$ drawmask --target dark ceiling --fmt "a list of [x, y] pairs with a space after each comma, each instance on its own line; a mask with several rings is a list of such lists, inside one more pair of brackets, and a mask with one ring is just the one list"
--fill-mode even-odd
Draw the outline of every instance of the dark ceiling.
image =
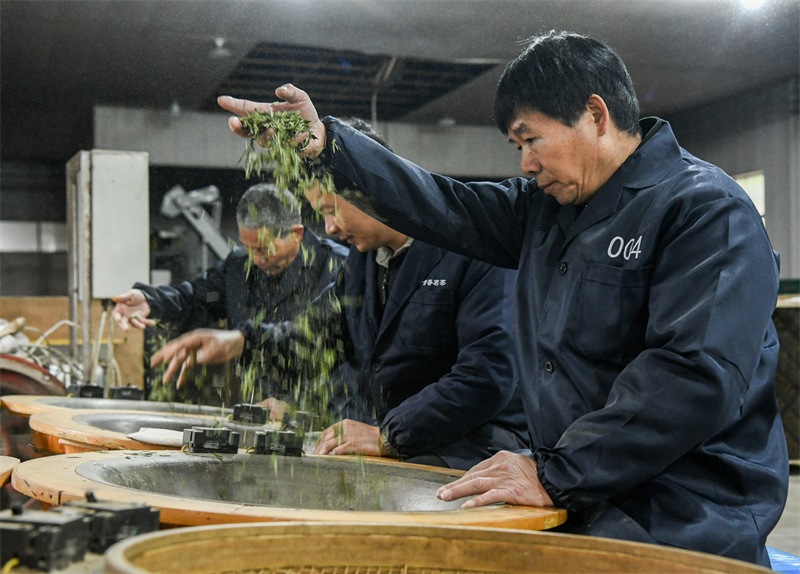
[[[217, 95], [228, 95], [258, 101], [273, 101], [274, 87], [289, 82], [302, 87], [313, 95], [315, 105], [333, 116], [370, 118], [374, 115], [384, 121], [396, 120], [472, 80], [498, 64], [492, 63], [444, 61], [379, 54], [370, 54], [349, 50], [337, 50], [304, 46], [276, 44], [263, 42], [256, 45], [238, 64], [207, 101], [204, 110], [218, 112]], [[224, 42], [220, 43], [216, 50], [224, 50]]]
[[[92, 145], [92, 106], [97, 104], [167, 109], [174, 101], [187, 110], [205, 110], [219, 91], [260, 87], [265, 95], [286, 80], [303, 81], [301, 53], [323, 55], [344, 53], [370, 61], [350, 89], [338, 87], [337, 98], [344, 102], [349, 92], [364, 110], [376, 76], [394, 58], [399, 67], [388, 83], [403, 75], [407, 81], [418, 62], [439, 61], [438, 68], [426, 81], [440, 80], [446, 70], [478, 65], [450, 86], [426, 92], [402, 108], [400, 94], [380, 91], [377, 104], [378, 118], [432, 124], [445, 119], [462, 124], [490, 125], [493, 90], [504, 63], [513, 58], [525, 37], [554, 28], [588, 33], [614, 46], [628, 65], [645, 113], [663, 115], [800, 76], [800, 3], [796, 0], [767, 0], [759, 9], [747, 10], [740, 0], [119, 0], [0, 0], [0, 158], [21, 161], [63, 160]], [[296, 51], [283, 53], [281, 64], [287, 70], [236, 80], [251, 63], [260, 43]], [[333, 103], [326, 109], [331, 84], [310, 81], [305, 85], [324, 113], [339, 113]]]

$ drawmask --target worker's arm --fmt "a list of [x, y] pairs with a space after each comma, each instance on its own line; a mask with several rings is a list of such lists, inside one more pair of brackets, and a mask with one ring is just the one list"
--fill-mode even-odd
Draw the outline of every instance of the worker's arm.
[[244, 338], [241, 332], [237, 330], [198, 329], [170, 341], [151, 357], [151, 367], [163, 364], [167, 366], [162, 378], [165, 383], [170, 381], [180, 369], [177, 386], [182, 386], [184, 372], [195, 364], [213, 364], [224, 363], [241, 356], [244, 346]]
[[[467, 184], [429, 172], [394, 154], [372, 139], [334, 118], [321, 119], [306, 92], [287, 84], [276, 91], [276, 95], [286, 101], [268, 104], [222, 96], [217, 100], [221, 107], [239, 115], [244, 115], [254, 110], [267, 111], [297, 110], [312, 125], [310, 130], [315, 137], [304, 150], [306, 157], [319, 161], [321, 167], [330, 170], [336, 187], [350, 203], [401, 232], [416, 239], [504, 267], [517, 268], [524, 239], [523, 233], [529, 214], [538, 212], [544, 196], [533, 180], [514, 178], [501, 182], [479, 182]], [[238, 118], [230, 118], [229, 128], [240, 137], [249, 137]], [[364, 193], [347, 193], [349, 189]]]
[[246, 364], [267, 364], [303, 378], [311, 378], [334, 367], [339, 360], [340, 330], [336, 328], [338, 319], [337, 304], [330, 302], [335, 296], [335, 286], [333, 285], [310, 305], [308, 311], [294, 320], [281, 323], [256, 323], [251, 320], [244, 321], [233, 330], [198, 329], [185, 334], [170, 341], [151, 358], [151, 366], [166, 365], [162, 381], [169, 382], [179, 371], [178, 386], [182, 385], [184, 372], [196, 364], [214, 364], [242, 358]]
[[171, 326], [179, 332], [184, 332], [203, 327], [226, 317], [226, 298], [231, 282], [241, 282], [241, 290], [248, 289], [243, 278], [244, 272], [231, 274], [234, 266], [239, 265], [244, 266], [247, 260], [246, 255], [240, 250], [236, 250], [225, 260], [219, 262], [194, 279], [162, 286], [153, 286], [137, 282], [133, 289], [141, 292], [149, 309], [149, 317]]
[[459, 284], [450, 303], [454, 318], [452, 327], [434, 325], [426, 312], [398, 333], [396, 344], [400, 345], [422, 331], [435, 332], [445, 338], [452, 338], [456, 347], [456, 358], [447, 372], [390, 410], [381, 422], [382, 437], [402, 456], [409, 457], [424, 453], [465, 437], [468, 433], [495, 418], [505, 409], [515, 392], [518, 382], [513, 340], [505, 288], [506, 275], [511, 272], [477, 261], [466, 260], [468, 264], [457, 280]]

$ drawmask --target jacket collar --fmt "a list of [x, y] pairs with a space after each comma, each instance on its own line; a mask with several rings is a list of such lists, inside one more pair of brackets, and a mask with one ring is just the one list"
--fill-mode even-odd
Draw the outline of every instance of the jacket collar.
[[272, 298], [272, 305], [277, 306], [293, 294], [299, 284], [307, 280], [305, 274], [307, 270], [320, 263], [317, 259], [320, 255], [317, 248], [320, 243], [320, 239], [307, 228], [306, 228], [300, 245], [300, 249], [298, 254], [289, 266], [279, 274], [278, 287]]
[[378, 337], [394, 319], [407, 301], [419, 287], [422, 281], [429, 275], [431, 271], [441, 260], [443, 256], [443, 250], [415, 240], [409, 247], [404, 260], [400, 267], [385, 307], [378, 331]]
[[[583, 212], [569, 229], [566, 242], [578, 234], [600, 221], [613, 215], [618, 209], [623, 189], [636, 190], [652, 187], [662, 181], [682, 157], [682, 152], [669, 124], [661, 119], [652, 117], [639, 120], [644, 136], [643, 142], [591, 199]], [[575, 206], [564, 206], [572, 209], [561, 209], [559, 215], [559, 221], [562, 227], [567, 223], [568, 215], [574, 213]]]
[[[319, 237], [306, 227], [303, 234], [298, 255], [289, 267], [283, 272], [291, 271], [296, 263], [299, 267], [310, 268], [316, 263], [316, 255], [317, 248], [321, 243]], [[295, 266], [295, 275], [298, 269]]]

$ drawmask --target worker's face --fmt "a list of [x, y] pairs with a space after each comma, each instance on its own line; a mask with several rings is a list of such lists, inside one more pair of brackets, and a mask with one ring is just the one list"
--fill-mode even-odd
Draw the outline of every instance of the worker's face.
[[279, 236], [274, 234], [266, 228], [250, 229], [239, 227], [240, 241], [250, 256], [254, 265], [267, 274], [276, 274], [281, 272], [289, 266], [297, 256], [304, 229], [302, 225], [295, 225], [290, 232]]
[[405, 237], [353, 206], [336, 194], [330, 193], [320, 193], [318, 186], [305, 193], [306, 197], [317, 212], [324, 216], [326, 234], [338, 235], [341, 240], [356, 247], [360, 252], [372, 251], [386, 244], [396, 250], [405, 241]]
[[598, 152], [597, 129], [591, 113], [587, 110], [572, 128], [537, 111], [521, 111], [516, 114], [509, 125], [509, 139], [521, 153], [521, 169], [526, 176], [534, 177], [541, 190], [552, 196], [561, 204], [584, 204], [599, 188], [601, 184], [596, 175], [603, 172], [598, 164]]

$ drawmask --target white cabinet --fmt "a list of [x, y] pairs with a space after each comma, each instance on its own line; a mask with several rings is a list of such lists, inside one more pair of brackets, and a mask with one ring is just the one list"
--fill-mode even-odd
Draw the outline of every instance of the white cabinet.
[[[83, 360], [87, 380], [89, 379], [90, 305], [92, 299], [108, 299], [127, 290], [137, 281], [147, 281], [149, 277], [149, 189], [148, 154], [144, 152], [93, 150], [79, 152], [66, 163], [67, 193], [67, 231], [68, 235], [70, 318], [79, 325], [80, 335], [72, 328], [71, 347], [73, 358]], [[81, 353], [77, 352], [80, 340]]]

